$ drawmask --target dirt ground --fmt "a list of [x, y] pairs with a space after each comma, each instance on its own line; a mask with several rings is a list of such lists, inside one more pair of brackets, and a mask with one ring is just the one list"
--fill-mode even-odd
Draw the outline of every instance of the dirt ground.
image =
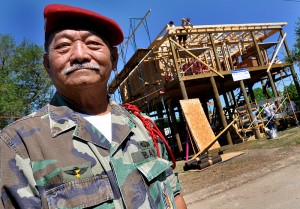
[[221, 147], [224, 153], [241, 152], [245, 153], [229, 160], [212, 165], [202, 170], [184, 171], [183, 168], [185, 161], [181, 161], [177, 162], [176, 172], [178, 172], [179, 180], [182, 185], [183, 191], [183, 195], [192, 193], [196, 191], [219, 183], [252, 171], [258, 170], [270, 166], [278, 161], [291, 156], [296, 153], [300, 153], [300, 127], [294, 127], [284, 131], [278, 132], [278, 137], [274, 139], [265, 139], [247, 141], [231, 146]]

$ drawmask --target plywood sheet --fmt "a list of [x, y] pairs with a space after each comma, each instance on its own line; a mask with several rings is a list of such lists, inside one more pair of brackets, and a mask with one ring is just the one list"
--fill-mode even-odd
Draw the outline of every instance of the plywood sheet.
[[[212, 142], [215, 138], [215, 136], [213, 132], [202, 107], [199, 99], [190, 99], [186, 100], [180, 100], [180, 104], [187, 123], [190, 131], [197, 147], [200, 151], [208, 147]], [[214, 149], [220, 147], [220, 146], [217, 140], [210, 149]]]
[[143, 62], [141, 65], [142, 65], [142, 73], [143, 81], [153, 85], [154, 84], [158, 84], [156, 83], [160, 80], [162, 80], [161, 76], [159, 72], [157, 72], [158, 67], [158, 60], [154, 61]]
[[132, 96], [136, 96], [139, 95], [144, 88], [144, 85], [141, 79], [139, 74], [139, 70], [138, 69], [134, 71], [129, 77], [130, 91]]

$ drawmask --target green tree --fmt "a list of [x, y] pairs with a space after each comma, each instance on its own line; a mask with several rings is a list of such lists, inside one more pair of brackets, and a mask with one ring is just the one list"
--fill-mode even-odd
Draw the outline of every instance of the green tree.
[[297, 20], [295, 29], [296, 37], [296, 41], [294, 45], [293, 44], [293, 49], [291, 51], [291, 57], [287, 57], [285, 58], [287, 62], [294, 63], [298, 65], [299, 67], [300, 63], [300, 18], [298, 18], [298, 22]]
[[297, 90], [294, 84], [290, 84], [289, 86], [285, 87], [284, 92], [284, 94], [288, 93], [290, 98], [290, 100], [294, 101], [298, 101], [299, 100], [299, 96], [297, 92]]
[[51, 83], [45, 71], [42, 63], [43, 55], [43, 48], [32, 43], [27, 40], [23, 40], [21, 44], [17, 45], [14, 40], [10, 35], [4, 35], [0, 34], [0, 80], [1, 84], [0, 89], [0, 129], [16, 119], [15, 116], [24, 116], [45, 105], [49, 100], [51, 95], [52, 97]]
[[[267, 99], [267, 97], [264, 92], [262, 88], [255, 88], [254, 90], [253, 88], [253, 92], [255, 97], [256, 102], [258, 102], [263, 101]], [[267, 89], [266, 90], [269, 96], [270, 95], [272, 97], [274, 96], [273, 92], [271, 90]]]
[[266, 98], [263, 92], [263, 89], [259, 88], [255, 88], [254, 90], [253, 88], [254, 97], [255, 95], [255, 100], [258, 102], [265, 100]]

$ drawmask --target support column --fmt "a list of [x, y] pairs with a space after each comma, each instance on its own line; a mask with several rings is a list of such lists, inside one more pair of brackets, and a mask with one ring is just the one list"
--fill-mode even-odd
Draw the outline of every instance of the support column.
[[[215, 101], [216, 101], [219, 113], [219, 114], [223, 127], [226, 128], [228, 124], [227, 123], [226, 118], [224, 114], [220, 99], [219, 93], [217, 87], [214, 77], [210, 77], [210, 81], [213, 89]], [[232, 142], [231, 136], [229, 131], [226, 131], [226, 135], [229, 146], [230, 145], [234, 144]]]
[[164, 122], [164, 117], [162, 111], [163, 108], [159, 108], [156, 104], [155, 107], [159, 123], [158, 127], [162, 132], [164, 128], [163, 124]]
[[171, 118], [171, 123], [174, 133], [177, 143], [178, 147], [181, 157], [184, 157], [182, 156], [183, 154], [183, 150], [181, 141], [180, 136], [178, 132], [176, 119], [174, 110], [170, 102], [168, 102], [168, 106], [169, 114]]
[[[233, 92], [234, 91], [230, 91], [227, 93], [230, 101], [230, 108], [231, 106], [234, 110], [236, 107], [236, 103]], [[233, 111], [232, 118], [232, 119], [236, 117], [236, 115], [235, 111]]]
[[253, 84], [251, 84], [250, 86], [249, 84], [248, 90], [250, 95], [251, 101], [251, 102], [255, 102], [255, 96], [253, 90]]
[[270, 98], [270, 95], [268, 94], [266, 85], [264, 81], [265, 80], [261, 80], [261, 84], [263, 92], [267, 100], [268, 99]]
[[181, 110], [181, 107], [179, 103], [177, 105], [180, 121], [180, 127], [184, 127], [188, 124], [186, 124], [185, 119]]
[[250, 102], [249, 101], [248, 96], [246, 92], [243, 80], [240, 80], [240, 85], [244, 98], [244, 99], [246, 103], [247, 109], [250, 115], [251, 120], [253, 123], [253, 131], [255, 135], [256, 139], [260, 139], [260, 134], [257, 122], [256, 121], [254, 115], [252, 111]]
[[[258, 60], [260, 64], [261, 65], [259, 66], [264, 65], [264, 63], [260, 49], [256, 39], [253, 31], [251, 31], [251, 35], [258, 55]], [[272, 90], [275, 97], [278, 97], [277, 91], [274, 84], [272, 76], [270, 71], [267, 72], [268, 76], [268, 80], [269, 79]]]
[[[290, 66], [291, 72], [295, 86], [297, 90], [299, 97], [300, 95], [300, 87], [297, 75], [293, 66], [293, 64]], [[285, 38], [284, 41], [283, 41], [285, 49], [287, 53], [288, 57], [291, 57], [291, 54], [287, 43]], [[281, 37], [285, 36], [284, 35], [282, 28], [280, 31]]]
[[233, 103], [234, 106], [237, 106], [237, 102], [235, 98], [234, 92], [232, 91], [230, 91], [229, 94], [230, 99]]
[[[202, 104], [201, 102], [202, 106], [202, 107], [206, 116], [209, 122], [209, 113], [208, 109], [207, 100], [205, 100], [205, 102], [204, 100]], [[200, 101], [200, 98], [199, 99]]]
[[222, 95], [224, 99], [225, 104], [227, 112], [228, 112], [229, 119], [232, 120], [232, 116], [230, 110], [230, 106], [226, 92], [224, 90], [225, 88], [223, 83], [221, 82], [220, 81], [221, 88], [222, 90], [223, 88]]
[[268, 80], [269, 79], [272, 90], [273, 93], [275, 97], [278, 97], [277, 91], [275, 85], [273, 81], [272, 75], [270, 71], [267, 72], [268, 76]]

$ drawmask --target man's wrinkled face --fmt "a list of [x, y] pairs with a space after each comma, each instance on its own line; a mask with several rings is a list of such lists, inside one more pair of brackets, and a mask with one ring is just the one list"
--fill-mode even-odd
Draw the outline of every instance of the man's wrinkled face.
[[89, 88], [106, 88], [109, 77], [112, 69], [116, 68], [117, 62], [117, 49], [109, 46], [107, 42], [98, 35], [90, 31], [82, 30], [62, 30], [53, 34], [50, 40], [47, 52], [44, 57], [44, 65], [57, 90], [63, 95], [67, 95], [70, 90]]

